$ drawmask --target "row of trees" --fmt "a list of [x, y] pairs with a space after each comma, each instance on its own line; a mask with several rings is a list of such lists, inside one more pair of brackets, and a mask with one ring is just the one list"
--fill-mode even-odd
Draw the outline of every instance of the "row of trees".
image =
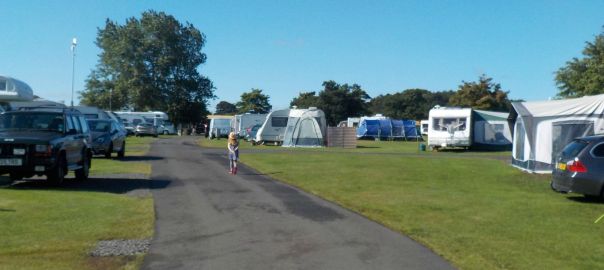
[[[190, 23], [182, 24], [172, 16], [161, 12], [145, 11], [140, 18], [129, 18], [123, 25], [107, 19], [104, 28], [99, 28], [96, 43], [101, 50], [98, 64], [86, 79], [86, 89], [80, 93], [81, 104], [107, 108], [129, 108], [133, 110], [157, 110], [166, 111], [175, 123], [198, 123], [208, 113], [206, 106], [209, 100], [215, 98], [213, 84], [208, 78], [200, 74], [200, 67], [206, 60], [206, 55], [202, 51], [206, 37]], [[397, 93], [382, 95], [372, 98], [357, 84], [340, 84], [334, 81], [325, 81], [321, 90], [302, 92], [289, 105], [302, 108], [317, 107], [325, 111], [329, 124], [334, 125], [350, 116], [358, 116], [376, 113], [381, 113], [394, 118], [423, 119], [434, 105], [471, 107], [484, 110], [506, 111], [510, 109], [510, 101], [505, 91], [489, 77], [482, 75], [476, 82], [463, 82], [456, 91], [431, 92], [425, 89], [409, 89]], [[586, 42], [582, 58], [574, 58], [557, 71], [555, 79], [559, 89], [558, 98], [577, 97], [604, 93], [604, 31], [591, 42]], [[268, 96], [259, 89], [252, 89], [241, 95], [241, 100], [234, 105], [223, 100], [216, 107], [216, 113], [229, 114], [250, 112], [265, 113], [271, 110]]]

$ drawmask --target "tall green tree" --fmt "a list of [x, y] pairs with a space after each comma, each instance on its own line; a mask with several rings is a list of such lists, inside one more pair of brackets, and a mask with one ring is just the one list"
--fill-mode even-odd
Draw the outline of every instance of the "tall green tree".
[[367, 103], [370, 99], [370, 97], [359, 85], [355, 84], [350, 85], [346, 84], [341, 85], [332, 80], [323, 82], [324, 89], [319, 93], [319, 98], [320, 102], [318, 107], [325, 112], [327, 123], [332, 126], [337, 125], [339, 121], [345, 120], [349, 117], [353, 117], [365, 115], [368, 111], [368, 107]]
[[316, 92], [312, 91], [310, 92], [301, 92], [298, 97], [296, 97], [290, 102], [290, 106], [295, 106], [299, 108], [303, 109], [311, 107], [318, 107], [320, 104], [320, 99], [316, 94]]
[[222, 115], [233, 115], [237, 113], [237, 108], [235, 104], [230, 103], [226, 101], [220, 101], [216, 106], [215, 110], [215, 114]]
[[249, 112], [258, 113], [268, 113], [272, 108], [269, 102], [269, 96], [262, 93], [262, 89], [251, 89], [250, 92], [246, 92], [241, 95], [241, 101], [237, 102], [236, 106], [239, 113], [245, 113]]
[[604, 93], [604, 31], [597, 36], [593, 42], [586, 42], [586, 46], [583, 50], [583, 58], [574, 58], [566, 63], [566, 66], [559, 69], [556, 73], [555, 81], [559, 89], [558, 97], [579, 97], [587, 95], [594, 95]]
[[509, 111], [511, 107], [511, 104], [507, 96], [508, 92], [501, 90], [500, 84], [491, 82], [493, 79], [488, 77], [485, 75], [480, 75], [478, 82], [463, 82], [453, 96], [452, 95], [448, 103], [453, 106], [468, 107], [476, 109], [499, 111]]
[[122, 25], [107, 18], [104, 28], [99, 28], [96, 43], [101, 50], [99, 62], [86, 81], [86, 89], [80, 93], [82, 104], [108, 108], [110, 97], [113, 108], [129, 108], [137, 111], [154, 110], [165, 111], [174, 122], [197, 122], [205, 115], [197, 115], [201, 113], [207, 114], [207, 100], [213, 97], [214, 84], [207, 78], [199, 73], [199, 68], [206, 60], [206, 55], [202, 51], [206, 37], [190, 23], [182, 24], [172, 16], [163, 12], [145, 11], [140, 19], [131, 17]]

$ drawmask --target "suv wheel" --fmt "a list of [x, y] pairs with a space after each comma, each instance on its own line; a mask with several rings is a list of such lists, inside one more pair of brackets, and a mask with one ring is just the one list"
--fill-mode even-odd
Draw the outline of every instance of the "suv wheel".
[[109, 146], [108, 150], [105, 153], [105, 158], [111, 158], [111, 155], [113, 151], [113, 145], [112, 142]]
[[84, 154], [84, 158], [83, 163], [81, 168], [75, 171], [75, 174], [76, 180], [80, 181], [84, 181], [88, 179], [89, 175], [90, 162], [91, 162], [87, 155]]
[[125, 156], [125, 154], [126, 142], [124, 141], [120, 151], [118, 151], [117, 156], [118, 154], [118, 158], [124, 158]]
[[50, 184], [55, 185], [59, 185], [64, 181], [65, 173], [66, 175], [65, 169], [65, 165], [66, 161], [64, 156], [60, 156], [55, 166], [47, 175], [47, 179]]

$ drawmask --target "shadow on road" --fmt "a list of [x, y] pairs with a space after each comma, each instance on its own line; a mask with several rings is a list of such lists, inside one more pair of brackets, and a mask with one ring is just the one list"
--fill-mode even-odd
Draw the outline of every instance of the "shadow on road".
[[89, 180], [81, 182], [71, 179], [67, 179], [61, 186], [52, 186], [43, 180], [38, 180], [18, 182], [8, 187], [9, 189], [30, 190], [50, 190], [48, 189], [67, 191], [84, 191], [103, 192], [121, 194], [136, 190], [145, 189], [163, 189], [170, 185], [171, 181], [167, 180], [130, 179], [124, 178], [97, 178], [91, 177]]
[[119, 161], [129, 162], [133, 162], [150, 161], [162, 160], [164, 159], [163, 157], [153, 156], [126, 156], [123, 158], [118, 158]]

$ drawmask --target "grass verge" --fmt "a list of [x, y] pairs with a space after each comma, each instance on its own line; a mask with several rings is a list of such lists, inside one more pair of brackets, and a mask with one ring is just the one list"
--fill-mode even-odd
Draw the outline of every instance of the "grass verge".
[[604, 204], [586, 200], [575, 195], [563, 195], [552, 192], [549, 187], [550, 176], [525, 174], [500, 161], [491, 159], [430, 155], [423, 157], [409, 157], [393, 155], [351, 155], [347, 153], [274, 152], [270, 153], [249, 153], [241, 155], [242, 161], [260, 171], [358, 212], [388, 227], [401, 232], [424, 244], [462, 269], [604, 269], [604, 258], [598, 255], [604, 253], [604, 235], [602, 231], [604, 224], [594, 224], [594, 220], [604, 213]]
[[[99, 240], [112, 239], [139, 239], [152, 237], [154, 216], [152, 197], [132, 197], [111, 193], [111, 188], [91, 191], [87, 189], [55, 189], [42, 185], [27, 185], [0, 189], [0, 269], [139, 269], [145, 255], [122, 257], [109, 257], [95, 258], [88, 255]], [[128, 174], [150, 174], [151, 170], [150, 164], [138, 161], [146, 154], [155, 138], [147, 137], [142, 138], [128, 137], [127, 142], [126, 159], [108, 159], [96, 157], [92, 160], [91, 175]]]

